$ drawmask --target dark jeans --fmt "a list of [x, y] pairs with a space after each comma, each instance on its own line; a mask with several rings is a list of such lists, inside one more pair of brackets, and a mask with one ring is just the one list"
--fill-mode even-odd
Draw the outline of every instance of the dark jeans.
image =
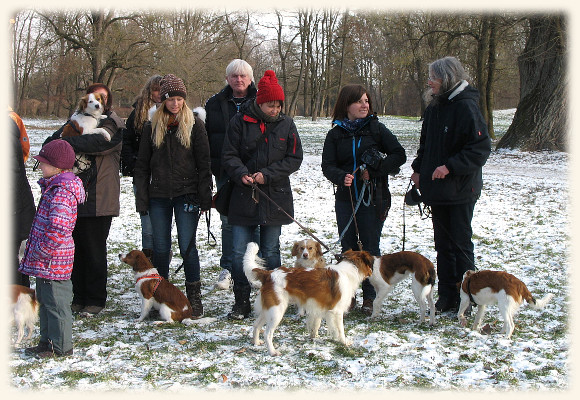
[[57, 281], [38, 278], [36, 280], [36, 293], [40, 304], [39, 311], [40, 341], [44, 343], [51, 343], [53, 350], [57, 353], [63, 354], [73, 348], [72, 339], [72, 322], [73, 320], [71, 307], [72, 293], [72, 284], [70, 280]]
[[[342, 252], [350, 249], [359, 251], [356, 233], [356, 227], [358, 225], [359, 237], [362, 244], [362, 250], [368, 251], [374, 256], [380, 256], [380, 239], [384, 221], [379, 218], [377, 214], [376, 207], [372, 204], [368, 206], [361, 204], [356, 215], [356, 225], [354, 219], [348, 228], [341, 241]], [[342, 234], [352, 215], [353, 211], [353, 205], [349, 202], [335, 201], [335, 210], [339, 235]], [[367, 278], [362, 282], [363, 299], [373, 299], [377, 296], [374, 288]]]
[[[149, 214], [145, 215], [140, 215], [142, 235], [142, 248], [147, 249], [153, 249], [153, 235], [151, 223]], [[136, 186], [134, 183], [133, 188], [135, 194], [136, 192]]]
[[[186, 203], [185, 195], [173, 198], [150, 198], [149, 203], [149, 213], [154, 236], [153, 251], [153, 257], [152, 261], [160, 275], [167, 279], [169, 274], [169, 268], [170, 254], [172, 243], [171, 236], [173, 215], [175, 218], [180, 254], [183, 261], [186, 282], [196, 282], [200, 280], [200, 266], [198, 252], [196, 245], [196, 234], [199, 218], [199, 213], [197, 209], [192, 212], [183, 210]], [[191, 243], [189, 253], [186, 252]]]
[[465, 271], [475, 269], [474, 260], [474, 246], [471, 240], [472, 236], [471, 222], [473, 217], [475, 202], [471, 203], [455, 205], [435, 205], [431, 206], [434, 235], [435, 249], [437, 253], [438, 297], [459, 297], [456, 283], [461, 282]]
[[107, 296], [107, 240], [112, 220], [112, 216], [103, 216], [99, 217], [78, 217], [75, 227], [72, 234], [75, 245], [74, 265], [71, 279], [73, 286], [73, 303], [83, 306], [94, 306], [105, 307]]
[[[234, 246], [232, 228], [228, 221], [228, 217], [220, 214], [221, 224], [222, 253], [220, 260], [220, 267], [229, 271], [232, 272], [233, 250]], [[221, 178], [215, 182], [218, 191], [228, 180], [228, 176], [223, 172]], [[252, 241], [259, 243], [259, 225], [255, 231]]]
[[[249, 283], [243, 271], [243, 259], [247, 248], [247, 244], [254, 240], [257, 226], [248, 226], [232, 225], [234, 249], [232, 267], [232, 277], [234, 284], [234, 289], [239, 288], [249, 288]], [[279, 237], [281, 233], [281, 226], [260, 225], [259, 245], [261, 256], [265, 261], [267, 269], [271, 270], [281, 266]]]

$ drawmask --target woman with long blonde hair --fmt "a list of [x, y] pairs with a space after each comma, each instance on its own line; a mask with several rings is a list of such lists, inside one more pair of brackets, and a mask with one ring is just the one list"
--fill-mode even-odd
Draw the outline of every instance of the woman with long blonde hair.
[[153, 115], [152, 120], [144, 124], [143, 135], [135, 168], [136, 200], [136, 208], [139, 213], [149, 215], [153, 230], [153, 251], [152, 262], [162, 277], [168, 278], [171, 247], [171, 235], [173, 216], [176, 222], [178, 237], [178, 243], [184, 267], [186, 292], [193, 309], [193, 318], [199, 318], [204, 314], [201, 299], [200, 264], [196, 244], [196, 231], [201, 212], [209, 210], [211, 206], [212, 180], [210, 168], [210, 155], [208, 138], [203, 121], [195, 115], [186, 103], [186, 88], [182, 80], [174, 75], [170, 74], [164, 76], [161, 82], [160, 93], [162, 102]]

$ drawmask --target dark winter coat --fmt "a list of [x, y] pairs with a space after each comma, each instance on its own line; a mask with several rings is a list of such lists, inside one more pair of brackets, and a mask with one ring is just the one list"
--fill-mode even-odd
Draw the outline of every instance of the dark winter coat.
[[[212, 174], [219, 180], [222, 172], [221, 158], [222, 154], [222, 148], [231, 118], [239, 112], [238, 106], [233, 101], [233, 92], [230, 86], [228, 85], [208, 100], [205, 105], [206, 115], [206, 129], [208, 136], [210, 145]], [[248, 89], [248, 93], [246, 97], [246, 102], [255, 100], [257, 90], [253, 82], [252, 82]]]
[[75, 246], [72, 234], [77, 218], [77, 205], [84, 202], [85, 196], [82, 181], [71, 172], [63, 172], [48, 178], [43, 178], [39, 180], [42, 192], [37, 211], [19, 270], [22, 274], [53, 280], [66, 280], [70, 279], [73, 267]]
[[289, 176], [300, 168], [303, 157], [302, 144], [293, 119], [281, 113], [275, 122], [266, 123], [259, 119], [252, 110], [252, 102], [246, 102], [239, 113], [231, 120], [223, 148], [222, 164], [225, 171], [235, 184], [233, 190], [229, 209], [228, 220], [231, 225], [282, 225], [292, 223], [290, 219], [271, 202], [256, 192], [258, 203], [252, 198], [253, 188], [242, 183], [242, 176], [262, 172], [266, 184], [257, 186], [287, 213], [293, 217], [293, 199]]
[[[371, 189], [366, 193], [373, 193], [373, 199], [376, 204], [381, 204], [381, 200], [387, 200], [387, 208], [390, 203], [390, 193], [388, 189], [388, 176], [398, 173], [400, 166], [406, 162], [406, 154], [404, 149], [400, 144], [395, 136], [384, 124], [380, 123], [376, 115], [368, 116], [368, 122], [353, 133], [340, 125], [340, 121], [335, 121], [335, 125], [328, 133], [325, 140], [322, 157], [322, 170], [325, 177], [337, 186], [335, 197], [337, 201], [350, 201], [351, 191], [348, 187], [344, 186], [344, 179], [346, 174], [350, 174], [363, 164], [362, 158], [364, 153], [373, 148], [387, 156], [375, 165], [367, 165], [371, 182]], [[363, 183], [359, 172], [355, 174], [356, 193], [360, 193]], [[354, 200], [356, 194], [352, 194]]]
[[[420, 175], [420, 190], [423, 202], [428, 205], [445, 205], [462, 204], [474, 202], [479, 198], [483, 186], [482, 175], [482, 169], [491, 151], [491, 142], [486, 125], [478, 106], [478, 91], [468, 84], [463, 89], [459, 88], [441, 96], [436, 103], [429, 105], [425, 111], [419, 146], [416, 157], [412, 164], [412, 169]], [[432, 180], [432, 175], [435, 169], [444, 164], [450, 173], [443, 179]]]
[[133, 104], [133, 109], [126, 121], [126, 129], [123, 135], [123, 144], [121, 154], [121, 172], [123, 176], [133, 176], [134, 172], [134, 169], [138, 154], [140, 141], [141, 141], [142, 129], [137, 129], [135, 126], [135, 116], [137, 103]]
[[209, 210], [211, 206], [212, 182], [210, 167], [210, 156], [208, 139], [202, 119], [195, 117], [195, 122], [192, 129], [190, 148], [183, 147], [176, 135], [178, 126], [169, 127], [163, 142], [158, 149], [152, 142], [152, 127], [151, 122], [145, 122], [134, 173], [134, 182], [136, 186], [136, 211], [141, 212], [148, 212], [150, 198], [172, 198], [184, 195], [192, 195], [192, 203], [199, 205], [202, 210]]
[[[86, 193], [86, 201], [78, 206], [78, 217], [118, 216], [120, 211], [120, 173], [120, 157], [122, 146], [123, 132], [125, 128], [125, 124], [119, 116], [113, 111], [106, 111], [107, 118], [100, 121], [98, 126], [108, 130], [112, 140], [108, 141], [100, 134], [87, 134], [78, 136], [62, 138], [71, 144], [77, 155], [84, 154], [89, 160], [89, 164], [83, 164], [82, 169], [77, 175], [83, 182]], [[60, 138], [65, 124], [44, 142], [44, 144], [52, 140]]]
[[24, 162], [22, 149], [20, 141], [20, 131], [17, 125], [14, 121], [10, 120], [9, 125], [13, 130], [11, 139], [13, 148], [13, 209], [13, 217], [14, 240], [19, 243], [28, 238], [35, 212], [34, 198], [31, 189], [26, 173], [26, 167]]

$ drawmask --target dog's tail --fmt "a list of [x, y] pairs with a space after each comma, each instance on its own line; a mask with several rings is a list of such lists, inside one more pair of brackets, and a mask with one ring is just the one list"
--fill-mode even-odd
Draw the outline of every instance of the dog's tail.
[[535, 299], [534, 297], [530, 295], [530, 298], [526, 300], [531, 307], [535, 309], [543, 309], [548, 302], [552, 299], [553, 295], [554, 294], [550, 293], [541, 299]]
[[270, 271], [265, 269], [265, 264], [264, 260], [258, 257], [259, 247], [257, 243], [251, 242], [247, 245], [246, 252], [244, 256], [243, 263], [243, 269], [246, 276], [251, 285], [255, 287], [261, 287], [265, 280], [270, 275]]

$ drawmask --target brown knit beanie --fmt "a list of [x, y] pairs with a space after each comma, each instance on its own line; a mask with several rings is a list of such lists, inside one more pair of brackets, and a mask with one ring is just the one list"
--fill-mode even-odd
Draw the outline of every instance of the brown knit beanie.
[[183, 97], [185, 99], [187, 94], [185, 85], [181, 79], [176, 76], [172, 74], [167, 74], [161, 79], [160, 84], [160, 94], [162, 101], [170, 97], [177, 96]]
[[258, 83], [258, 90], [256, 98], [256, 103], [259, 105], [268, 102], [278, 100], [283, 102], [285, 98], [283, 88], [278, 84], [278, 80], [276, 76], [274, 71], [268, 69]]
[[60, 169], [72, 169], [75, 162], [75, 152], [71, 145], [67, 141], [60, 139], [52, 140], [42, 147], [38, 155], [33, 157], [34, 158], [39, 161]]

